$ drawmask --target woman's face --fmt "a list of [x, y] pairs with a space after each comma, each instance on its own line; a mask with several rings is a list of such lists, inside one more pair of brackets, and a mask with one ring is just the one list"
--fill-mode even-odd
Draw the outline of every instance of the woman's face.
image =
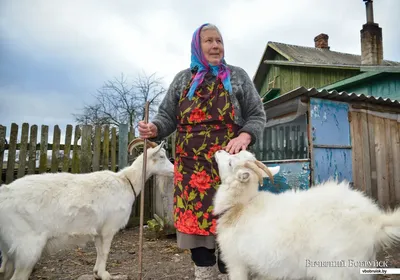
[[220, 34], [215, 30], [210, 29], [208, 30], [202, 30], [200, 34], [201, 40], [201, 48], [204, 55], [207, 61], [212, 65], [218, 65], [221, 61], [224, 55], [224, 48]]

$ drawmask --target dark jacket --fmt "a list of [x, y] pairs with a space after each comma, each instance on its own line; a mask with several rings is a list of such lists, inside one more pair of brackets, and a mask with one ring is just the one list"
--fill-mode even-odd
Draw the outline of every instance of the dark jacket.
[[[235, 118], [234, 120], [236, 124], [242, 127], [239, 132], [246, 132], [250, 134], [252, 139], [250, 145], [253, 145], [262, 132], [266, 123], [266, 116], [260, 96], [254, 86], [253, 82], [245, 71], [241, 68], [236, 66], [228, 65], [231, 72], [231, 77], [232, 93], [230, 96], [234, 108]], [[157, 126], [158, 132], [158, 136], [150, 140], [159, 140], [168, 136], [176, 130], [177, 124], [177, 117], [178, 102], [185, 87], [190, 80], [192, 74], [189, 68], [179, 72], [174, 78], [164, 98], [159, 107], [157, 115], [153, 118], [152, 122]]]

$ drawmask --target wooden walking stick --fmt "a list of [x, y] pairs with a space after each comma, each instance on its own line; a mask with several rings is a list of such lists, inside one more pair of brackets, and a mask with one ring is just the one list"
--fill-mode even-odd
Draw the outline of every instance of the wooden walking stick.
[[[144, 212], [144, 195], [145, 189], [146, 177], [147, 153], [147, 138], [145, 138], [144, 141], [143, 158], [142, 179], [142, 188], [140, 200], [140, 218], [139, 239], [139, 255], [138, 260], [139, 258], [139, 280], [143, 279], [142, 278], [142, 262], [143, 240], [143, 234]], [[146, 101], [145, 108], [145, 122], [148, 123], [149, 105], [149, 101]]]

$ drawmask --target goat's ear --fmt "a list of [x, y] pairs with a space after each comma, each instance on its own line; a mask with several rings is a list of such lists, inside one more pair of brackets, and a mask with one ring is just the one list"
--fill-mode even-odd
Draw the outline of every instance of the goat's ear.
[[244, 183], [249, 181], [250, 175], [250, 171], [246, 169], [239, 169], [236, 173], [236, 177], [240, 182]]

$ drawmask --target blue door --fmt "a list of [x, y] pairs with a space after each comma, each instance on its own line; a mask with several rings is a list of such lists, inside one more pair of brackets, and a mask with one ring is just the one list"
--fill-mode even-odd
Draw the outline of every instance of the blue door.
[[350, 125], [348, 117], [349, 107], [347, 103], [328, 100], [315, 98], [310, 98], [310, 121], [312, 136], [312, 178], [314, 185], [332, 178], [336, 179], [340, 181], [345, 180], [352, 182], [352, 156], [350, 130]]

